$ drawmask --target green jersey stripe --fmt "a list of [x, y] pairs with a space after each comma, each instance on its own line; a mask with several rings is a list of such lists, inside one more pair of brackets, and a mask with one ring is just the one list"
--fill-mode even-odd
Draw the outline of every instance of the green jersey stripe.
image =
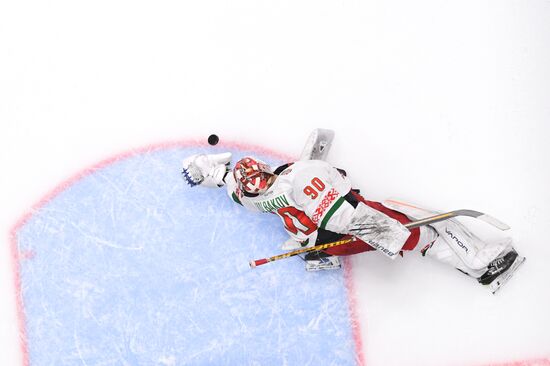
[[327, 213], [323, 219], [320, 226], [321, 229], [325, 229], [325, 227], [329, 220], [343, 203], [345, 201], [344, 197], [340, 197], [340, 198], [336, 200], [336, 201]]

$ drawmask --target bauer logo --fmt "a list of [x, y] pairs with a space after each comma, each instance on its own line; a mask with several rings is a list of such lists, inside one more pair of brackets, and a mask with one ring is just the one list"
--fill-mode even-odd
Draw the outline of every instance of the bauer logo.
[[389, 250], [382, 245], [371, 240], [367, 243], [376, 249], [380, 251], [391, 258], [395, 257], [396, 255], [397, 254]]

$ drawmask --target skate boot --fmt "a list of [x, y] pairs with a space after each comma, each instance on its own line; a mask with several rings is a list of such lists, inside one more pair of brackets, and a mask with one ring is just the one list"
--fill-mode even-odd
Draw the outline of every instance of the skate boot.
[[305, 257], [306, 264], [305, 267], [306, 271], [311, 271], [328, 270], [337, 269], [341, 268], [341, 264], [337, 256], [332, 256], [322, 252], [316, 251], [308, 253]]
[[521, 257], [512, 247], [494, 260], [488, 265], [488, 269], [482, 276], [478, 278], [478, 282], [489, 287], [493, 294], [497, 292], [513, 275], [525, 260], [525, 257]]

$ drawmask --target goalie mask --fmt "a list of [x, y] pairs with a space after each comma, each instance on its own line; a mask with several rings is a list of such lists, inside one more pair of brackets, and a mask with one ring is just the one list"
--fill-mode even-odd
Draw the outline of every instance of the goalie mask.
[[237, 162], [233, 171], [234, 177], [240, 189], [248, 193], [257, 194], [262, 194], [270, 187], [273, 177], [274, 177], [272, 169], [266, 164], [260, 160], [250, 157], [245, 157]]

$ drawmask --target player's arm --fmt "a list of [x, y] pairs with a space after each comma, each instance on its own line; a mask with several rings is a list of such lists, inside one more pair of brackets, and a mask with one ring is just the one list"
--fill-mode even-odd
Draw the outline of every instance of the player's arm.
[[228, 194], [234, 202], [243, 205], [237, 194], [237, 185], [233, 176], [234, 175], [230, 173], [231, 169], [230, 165], [232, 156], [230, 152], [218, 154], [199, 154], [190, 156], [183, 161], [183, 168], [181, 174], [185, 181], [192, 187], [200, 185], [205, 187], [214, 188], [219, 188], [225, 186]]

